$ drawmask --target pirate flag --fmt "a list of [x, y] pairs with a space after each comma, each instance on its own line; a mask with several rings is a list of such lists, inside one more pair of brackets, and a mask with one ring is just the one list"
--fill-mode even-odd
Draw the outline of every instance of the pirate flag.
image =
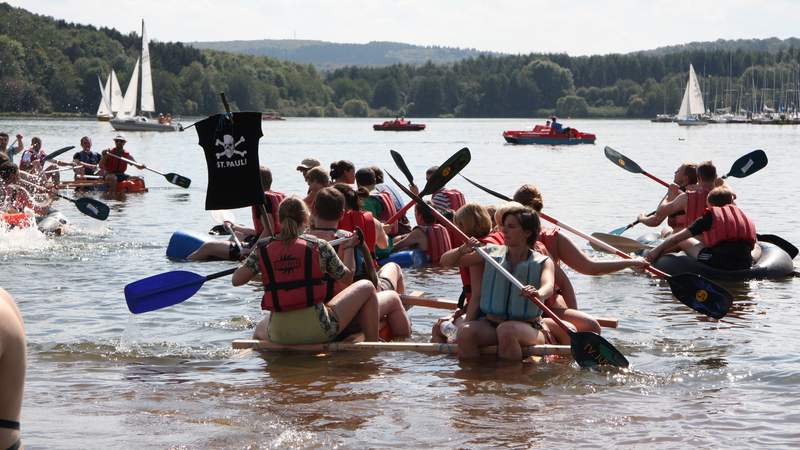
[[261, 123], [261, 112], [234, 112], [229, 115], [217, 114], [195, 124], [199, 140], [199, 144], [204, 150], [208, 171], [208, 184], [205, 210], [241, 208], [263, 202], [264, 195], [261, 186], [259, 171], [258, 144], [262, 136]]

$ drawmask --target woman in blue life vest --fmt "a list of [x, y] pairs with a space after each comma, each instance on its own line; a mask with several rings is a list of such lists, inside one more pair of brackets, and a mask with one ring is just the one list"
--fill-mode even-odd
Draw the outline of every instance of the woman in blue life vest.
[[540, 227], [538, 215], [531, 209], [522, 206], [507, 209], [501, 217], [502, 231], [506, 245], [485, 245], [484, 250], [526, 286], [520, 291], [492, 266], [484, 263], [483, 258], [472, 249], [481, 244], [475, 237], [460, 247], [455, 265], [466, 267], [478, 265], [483, 266], [480, 292], [473, 292], [465, 317], [466, 322], [458, 332], [459, 358], [475, 358], [479, 356], [481, 347], [497, 345], [499, 358], [518, 361], [522, 359], [522, 347], [550, 343], [568, 342], [568, 337], [549, 319], [541, 319], [542, 312], [529, 298], [537, 298], [543, 302], [552, 296], [554, 288], [554, 264], [549, 258], [538, 253], [531, 248], [537, 240]]
[[734, 203], [736, 196], [728, 186], [724, 185], [713, 189], [707, 194], [707, 208], [701, 216], [681, 231], [673, 234], [646, 255], [648, 261], [653, 262], [666, 250], [676, 245], [689, 256], [714, 268], [725, 270], [740, 270], [750, 268], [755, 260], [760, 258], [761, 248], [756, 245], [756, 228], [752, 220], [740, 209]]
[[[352, 321], [356, 320], [367, 341], [377, 341], [379, 329], [379, 310], [375, 287], [368, 280], [356, 281], [334, 296], [334, 282], [338, 280], [348, 284], [353, 276], [353, 272], [347, 268], [327, 241], [304, 233], [309, 225], [309, 212], [304, 202], [296, 197], [289, 197], [282, 202], [279, 208], [279, 219], [282, 229], [276, 236], [259, 240], [255, 248], [240, 267], [234, 272], [232, 282], [235, 287], [245, 284], [255, 275], [260, 273], [264, 287], [262, 309], [271, 311], [270, 317], [259, 323], [254, 334], [255, 339], [266, 339], [279, 344], [317, 344], [333, 341]], [[341, 244], [345, 247], [354, 247], [360, 243], [354, 235], [351, 240]]]

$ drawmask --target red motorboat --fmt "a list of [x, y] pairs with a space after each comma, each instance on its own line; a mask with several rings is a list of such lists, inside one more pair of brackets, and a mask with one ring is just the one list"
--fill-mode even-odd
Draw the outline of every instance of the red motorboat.
[[375, 131], [419, 131], [424, 130], [426, 126], [425, 124], [413, 123], [410, 121], [403, 119], [397, 119], [390, 121], [386, 121], [381, 124], [376, 124], [372, 126]]
[[532, 144], [561, 145], [594, 144], [596, 137], [594, 134], [581, 132], [574, 128], [564, 128], [558, 131], [548, 126], [542, 125], [536, 125], [533, 130], [511, 131], [504, 131], [503, 136], [506, 142], [513, 144]]

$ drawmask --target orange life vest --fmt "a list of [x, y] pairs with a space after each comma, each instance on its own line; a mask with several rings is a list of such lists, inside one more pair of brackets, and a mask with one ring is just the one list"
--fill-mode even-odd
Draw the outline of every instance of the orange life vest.
[[749, 243], [753, 246], [756, 242], [756, 229], [754, 223], [743, 211], [733, 204], [729, 204], [722, 207], [712, 207], [709, 209], [713, 216], [711, 229], [703, 233], [703, 240], [706, 247], [710, 248], [727, 241], [741, 241]]
[[[285, 197], [286, 196], [282, 193], [271, 191], [265, 191], [265, 197], [268, 204], [267, 208], [268, 212], [272, 218], [273, 228], [273, 233], [276, 234], [280, 231], [280, 225], [278, 211], [279, 206]], [[252, 206], [251, 208], [254, 227], [257, 236], [260, 236], [264, 228], [260, 218], [260, 206]]]
[[707, 190], [698, 185], [697, 190], [687, 192], [687, 202], [685, 214], [686, 222], [687, 226], [691, 224], [703, 215], [707, 207], [706, 201], [710, 190]]
[[278, 312], [283, 312], [301, 309], [325, 302], [333, 296], [334, 281], [326, 274], [321, 271], [319, 265], [320, 253], [318, 243], [303, 237], [299, 237], [291, 243], [287, 243], [270, 239], [258, 244], [259, 260], [259, 266], [265, 291], [261, 303], [261, 309]]
[[447, 230], [441, 225], [436, 224], [429, 226], [419, 226], [426, 234], [428, 245], [427, 253], [430, 259], [430, 264], [439, 264], [441, 256], [452, 248], [451, 241]]
[[[471, 279], [468, 267], [459, 267], [459, 270], [463, 286], [462, 290], [462, 294], [459, 300], [459, 307], [463, 307], [464, 301], [468, 302], [471, 298]], [[479, 239], [479, 241], [485, 244], [489, 244], [504, 245], [504, 237], [502, 233], [498, 231], [495, 231], [484, 237]]]
[[375, 220], [371, 213], [364, 211], [349, 210], [344, 213], [338, 224], [338, 228], [346, 231], [355, 232], [356, 228], [361, 228], [364, 234], [364, 239], [367, 246], [374, 255], [376, 243], [376, 236], [375, 232], [376, 224]]
[[[128, 164], [126, 162], [112, 156], [108, 156], [106, 155], [103, 168], [109, 173], [124, 173], [127, 169]], [[113, 155], [122, 157], [128, 159], [132, 159], [132, 157], [125, 149], [121, 155], [117, 153], [114, 149], [108, 149], [102, 153], [112, 153]]]
[[[381, 205], [381, 213], [378, 219], [385, 224], [389, 218], [393, 217], [397, 210], [389, 191], [385, 191], [370, 195], [377, 199]], [[396, 236], [399, 232], [399, 222], [395, 221], [391, 226], [387, 234], [390, 236]]]
[[542, 226], [536, 243], [533, 248], [540, 253], [550, 257], [557, 265], [560, 261], [560, 256], [558, 250], [558, 239], [560, 228], [556, 227], [548, 227]]

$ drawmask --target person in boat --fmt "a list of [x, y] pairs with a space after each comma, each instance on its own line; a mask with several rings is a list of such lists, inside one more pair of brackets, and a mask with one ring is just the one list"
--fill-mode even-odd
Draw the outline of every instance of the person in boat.
[[568, 336], [555, 326], [551, 319], [542, 319], [542, 312], [529, 298], [536, 298], [543, 301], [552, 296], [554, 289], [554, 262], [548, 257], [540, 254], [532, 249], [539, 234], [539, 219], [535, 211], [525, 207], [515, 207], [505, 211], [501, 220], [504, 245], [489, 244], [483, 247], [484, 251], [506, 268], [525, 286], [520, 291], [490, 264], [484, 264], [484, 260], [474, 249], [482, 244], [474, 237], [460, 247], [455, 259], [455, 264], [462, 267], [479, 266], [482, 280], [480, 292], [473, 292], [473, 299], [468, 305], [464, 324], [457, 334], [459, 358], [465, 359], [479, 357], [481, 347], [498, 345], [498, 358], [521, 361], [523, 346], [563, 343], [569, 341]]
[[9, 135], [4, 132], [0, 132], [0, 154], [7, 156], [9, 161], [13, 162], [14, 156], [18, 153], [20, 149], [24, 148], [23, 137], [21, 134], [17, 134], [16, 137], [15, 143], [9, 146]]
[[[667, 196], [659, 205], [654, 216], [651, 221], [661, 223], [666, 217], [684, 215], [685, 219], [684, 223], [690, 224], [699, 218], [704, 214], [706, 206], [706, 199], [710, 191], [716, 187], [724, 184], [723, 180], [717, 177], [717, 170], [711, 161], [707, 161], [700, 163], [697, 167], [697, 183], [694, 188], [681, 193], [680, 186], [674, 183], [669, 186], [669, 190]], [[672, 200], [668, 200], [671, 196]]]
[[[688, 162], [678, 167], [674, 173], [673, 184], [676, 187], [669, 190], [665, 198], [666, 202], [671, 202], [680, 194], [681, 190], [690, 191], [696, 190], [698, 181], [697, 172], [697, 164]], [[662, 229], [661, 234], [664, 238], [674, 232], [680, 231], [687, 226], [686, 216], [685, 212], [681, 211], [667, 217], [667, 227]], [[640, 223], [650, 227], [659, 227], [663, 222], [663, 218], [656, 214], [649, 216], [643, 213], [637, 218]]]
[[[356, 173], [356, 181], [358, 188], [357, 194], [362, 198], [363, 209], [370, 212], [379, 220], [385, 224], [385, 231], [390, 239], [389, 247], [391, 248], [391, 238], [400, 234], [400, 227], [397, 221], [391, 224], [387, 223], [389, 219], [394, 216], [397, 210], [391, 195], [388, 191], [378, 192], [376, 188], [377, 180], [376, 176], [372, 168], [361, 168]], [[381, 258], [389, 255], [377, 255]]]
[[313, 158], [304, 158], [301, 162], [296, 168], [296, 170], [302, 173], [304, 177], [308, 171], [312, 168], [321, 166], [320, 160]]
[[[457, 211], [453, 220], [456, 226], [468, 236], [476, 238], [483, 244], [494, 244], [501, 245], [505, 242], [502, 233], [498, 230], [493, 230], [493, 221], [488, 211], [484, 206], [474, 203], [468, 203]], [[458, 300], [458, 308], [452, 313], [440, 319], [433, 325], [431, 342], [445, 343], [448, 338], [442, 334], [441, 327], [444, 322], [451, 321], [459, 329], [464, 322], [465, 306], [469, 304], [472, 297], [473, 287], [477, 286], [477, 290], [480, 290], [480, 279], [482, 267], [476, 265], [467, 267], [459, 267], [460, 276], [462, 281], [462, 291]], [[444, 253], [440, 259], [440, 264], [445, 267], [451, 267], [456, 265], [460, 249], [456, 247]]]
[[[280, 224], [278, 216], [279, 205], [287, 195], [283, 193], [271, 190], [273, 179], [271, 170], [265, 166], [260, 166], [260, 173], [261, 183], [265, 196], [265, 204], [268, 215], [268, 224], [271, 231], [270, 236], [280, 231]], [[265, 229], [261, 217], [261, 209], [259, 205], [255, 205], [251, 207], [253, 222], [253, 227], [257, 236], [265, 237], [267, 236], [261, 236]]]
[[707, 196], [707, 208], [701, 217], [697, 219], [686, 228], [672, 235], [647, 253], [646, 259], [652, 263], [666, 250], [677, 246], [689, 256], [714, 268], [725, 270], [738, 270], [749, 269], [755, 261], [759, 259], [761, 250], [756, 244], [756, 228], [753, 222], [735, 203], [736, 195], [728, 186], [720, 186], [711, 190]]
[[[394, 263], [389, 263], [380, 268], [377, 274], [378, 280], [378, 293], [379, 313], [381, 318], [387, 318], [393, 337], [408, 337], [411, 333], [411, 323], [399, 295], [405, 292], [404, 279], [400, 267]], [[338, 225], [345, 213], [345, 197], [340, 191], [332, 187], [326, 187], [318, 192], [312, 213], [313, 225], [309, 230], [309, 234], [328, 241], [353, 235], [351, 231], [340, 229]], [[366, 279], [366, 274], [356, 270], [356, 266], [363, 268], [363, 260], [356, 264], [356, 253], [354, 248], [344, 248], [339, 246], [336, 252], [349, 269], [355, 272], [353, 280]], [[335, 293], [345, 288], [347, 284], [336, 282]]]
[[32, 173], [37, 173], [41, 171], [44, 163], [44, 160], [47, 155], [42, 146], [42, 140], [38, 137], [33, 137], [31, 140], [31, 147], [30, 147], [22, 152], [19, 167], [21, 171]]
[[304, 200], [309, 208], [313, 208], [313, 204], [317, 193], [321, 189], [330, 185], [330, 181], [328, 173], [321, 167], [313, 167], [306, 172], [305, 179], [308, 186], [308, 192]]
[[[392, 185], [385, 183], [383, 170], [376, 166], [372, 166], [370, 167], [375, 175], [375, 191], [382, 194], [386, 192], [390, 196], [395, 209], [397, 211], [401, 210], [404, 205], [399, 191]], [[410, 223], [406, 215], [404, 215], [397, 221], [398, 227], [398, 232], [395, 234], [405, 234], [411, 231]]]
[[197, 250], [186, 257], [186, 261], [198, 261], [221, 260], [240, 261], [249, 255], [255, 243], [259, 238], [259, 234], [257, 234], [255, 229], [235, 224], [230, 222], [226, 222], [231, 231], [235, 234], [241, 244], [241, 248], [232, 237], [229, 241], [221, 240], [213, 240], [203, 243]]
[[[434, 192], [431, 198], [431, 202], [440, 210], [451, 210], [453, 213], [466, 203], [462, 192], [457, 189], [451, 188], [443, 188]], [[430, 179], [433, 174], [439, 169], [439, 166], [433, 166], [426, 170], [426, 181]]]
[[552, 134], [557, 134], [562, 133], [562, 124], [557, 121], [557, 117], [552, 115], [550, 123], [551, 133]]
[[330, 172], [329, 172], [332, 184], [342, 183], [352, 185], [356, 183], [355, 172], [355, 167], [352, 162], [345, 160], [340, 160], [330, 164]]
[[345, 212], [338, 224], [338, 228], [348, 231], [354, 232], [356, 228], [361, 228], [364, 233], [364, 239], [374, 258], [377, 251], [389, 249], [389, 239], [385, 232], [383, 224], [368, 211], [364, 211], [361, 199], [354, 189], [349, 185], [339, 183], [333, 186], [342, 193], [345, 199]]
[[[276, 236], [259, 240], [256, 248], [233, 274], [232, 281], [233, 286], [241, 286], [250, 281], [254, 275], [260, 274], [264, 285], [264, 293], [261, 305], [263, 310], [271, 311], [270, 317], [261, 321], [257, 326], [253, 336], [257, 339], [267, 339], [278, 344], [318, 344], [332, 341], [353, 321], [357, 322], [367, 341], [377, 341], [379, 329], [379, 310], [377, 293], [371, 282], [363, 280], [352, 283], [337, 294], [333, 295], [334, 282], [338, 280], [348, 285], [353, 276], [353, 271], [346, 267], [329, 243], [304, 232], [309, 226], [309, 211], [304, 202], [296, 197], [288, 197], [280, 204], [279, 213], [281, 231]], [[356, 235], [340, 245], [342, 249], [352, 248], [360, 244]]]
[[[440, 264], [440, 258], [453, 247], [451, 242], [450, 235], [444, 227], [436, 222], [436, 218], [431, 210], [435, 205], [428, 204], [428, 206], [415, 206], [418, 224], [411, 232], [405, 235], [397, 236], [394, 240], [393, 251], [399, 251], [414, 248], [424, 251], [428, 257], [429, 262], [434, 265]], [[444, 216], [450, 215], [450, 211], [444, 211]]]
[[[116, 194], [118, 182], [126, 180], [131, 177], [126, 172], [129, 163], [113, 156], [122, 157], [135, 162], [135, 158], [125, 149], [126, 139], [122, 134], [117, 134], [113, 140], [115, 145], [113, 148], [106, 149], [102, 151], [100, 163], [100, 167], [103, 171], [105, 181], [111, 194]], [[143, 164], [133, 164], [140, 170], [144, 170], [146, 166]]]
[[23, 391], [27, 365], [26, 356], [26, 338], [22, 316], [12, 296], [0, 287], [0, 387], [0, 441], [0, 448], [11, 449], [21, 449], [21, 442], [20, 423], [23, 398]]
[[166, 123], [165, 118], [163, 114], [164, 113], [159, 113], [158, 122], [160, 124], [164, 124]]
[[92, 140], [87, 136], [83, 136], [80, 141], [81, 150], [75, 153], [73, 157], [74, 170], [76, 178], [81, 178], [87, 175], [93, 176], [98, 174], [100, 159], [101, 161], [101, 156], [99, 153], [92, 151]]

